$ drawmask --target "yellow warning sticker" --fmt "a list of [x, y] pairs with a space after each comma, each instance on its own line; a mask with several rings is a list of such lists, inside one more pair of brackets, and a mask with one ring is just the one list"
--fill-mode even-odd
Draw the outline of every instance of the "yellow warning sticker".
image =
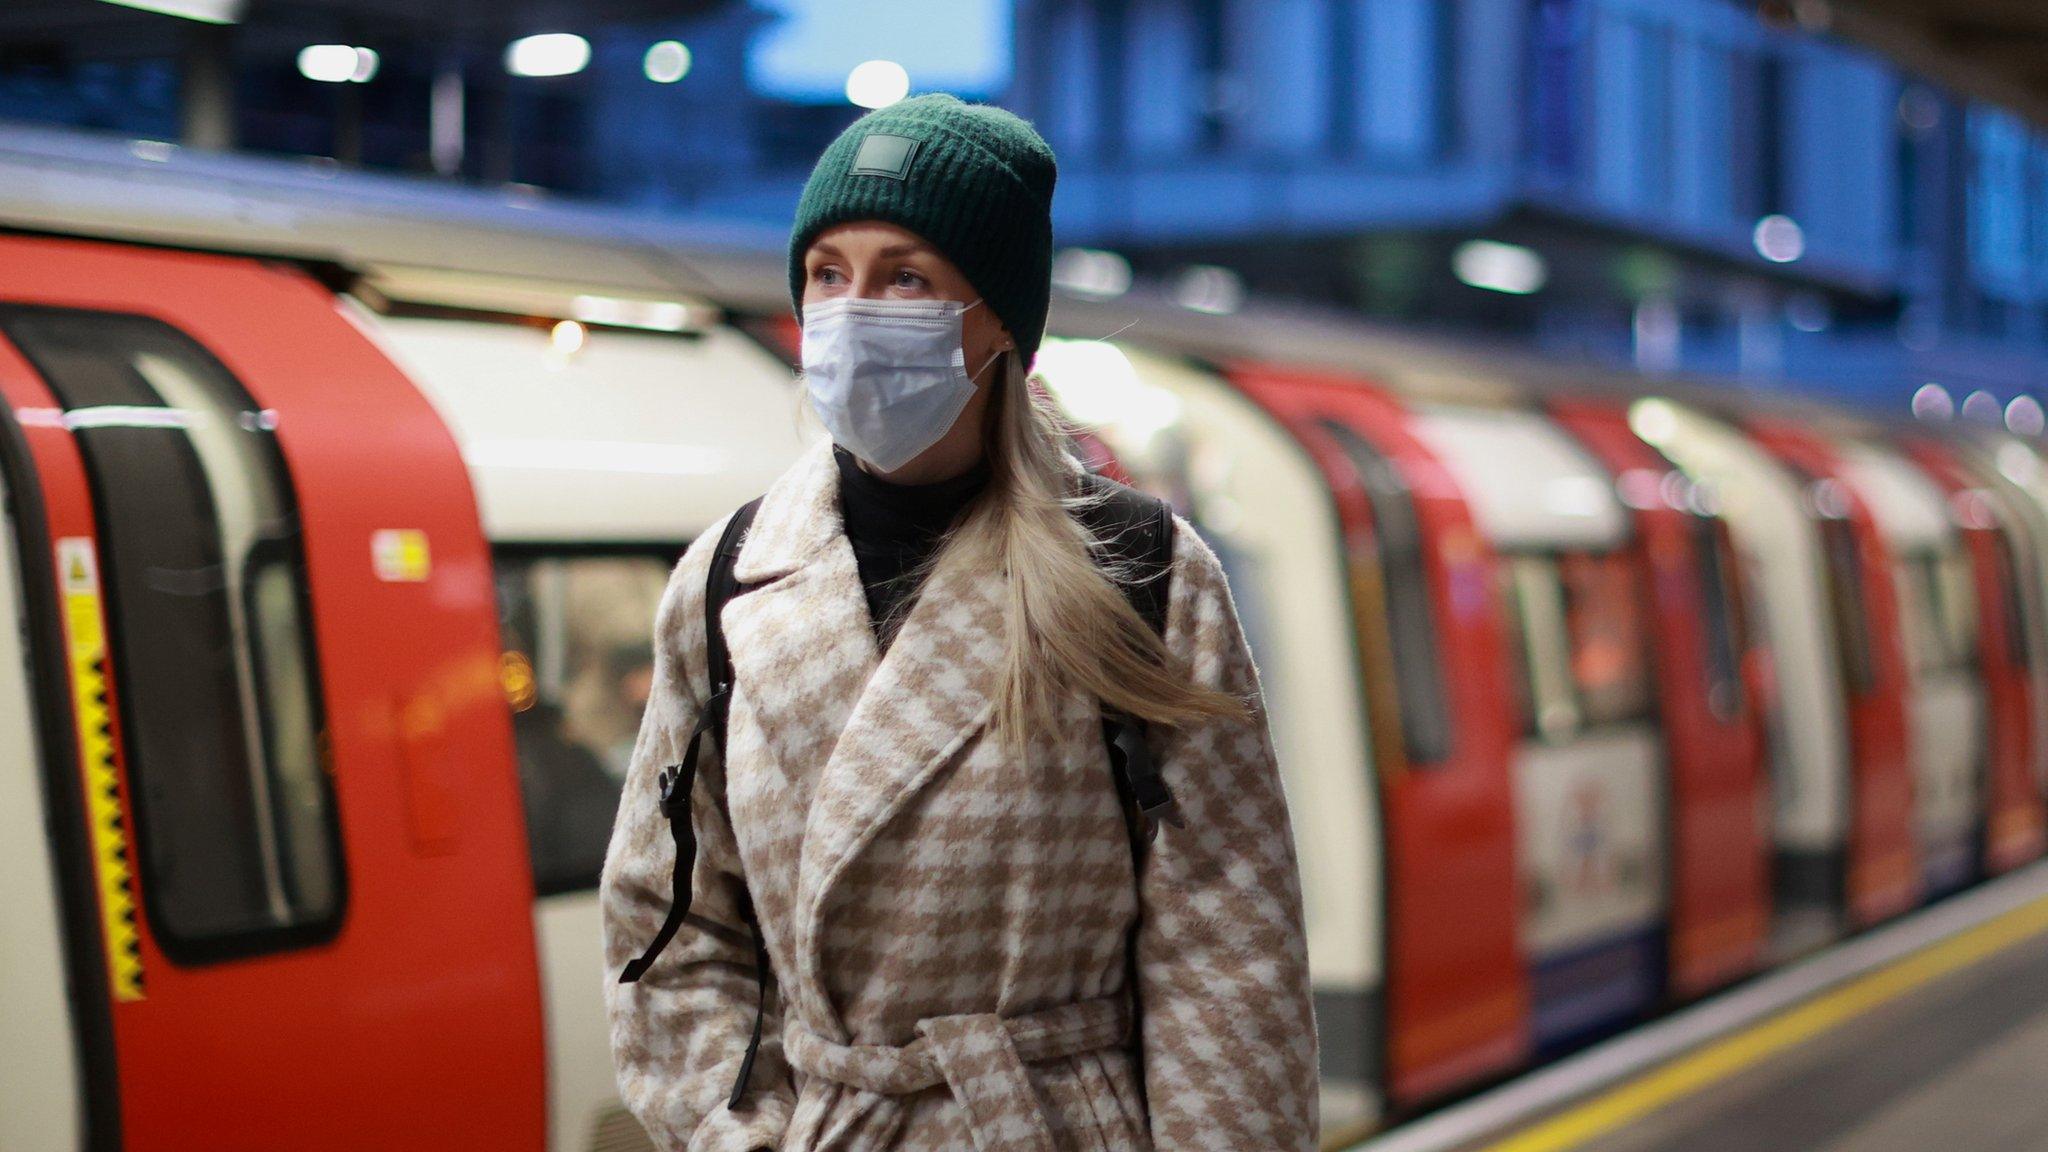
[[106, 649], [96, 556], [91, 538], [68, 537], [57, 540], [56, 556], [61, 583], [75, 719], [110, 982], [116, 1001], [136, 1001], [145, 998], [128, 821], [123, 809], [111, 727], [106, 680]]
[[384, 529], [373, 532], [371, 544], [374, 571], [379, 579], [388, 582], [420, 582], [428, 580], [430, 568], [427, 533], [417, 529]]

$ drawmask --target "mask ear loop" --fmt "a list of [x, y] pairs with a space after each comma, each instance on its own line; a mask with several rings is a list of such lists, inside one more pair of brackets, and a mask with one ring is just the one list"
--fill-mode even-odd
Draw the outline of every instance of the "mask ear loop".
[[981, 374], [986, 372], [988, 368], [999, 360], [1008, 349], [999, 349], [985, 361], [982, 367], [970, 376], [970, 380], [979, 386]]
[[[982, 374], [1003, 355], [1007, 348], [999, 348], [980, 368], [970, 375], [969, 379], [978, 386]], [[985, 302], [985, 298], [978, 298], [973, 302], [961, 309], [960, 315], [964, 316], [966, 312], [971, 310]]]

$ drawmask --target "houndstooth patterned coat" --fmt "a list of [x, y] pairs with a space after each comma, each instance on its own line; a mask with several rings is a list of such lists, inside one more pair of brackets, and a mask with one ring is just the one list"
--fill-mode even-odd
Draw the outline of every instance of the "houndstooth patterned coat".
[[[1297, 861], [1256, 670], [1217, 557], [1185, 521], [1178, 521], [1166, 640], [1198, 680], [1254, 699], [1254, 719], [1153, 729], [1154, 749], [1186, 826], [1162, 825], [1138, 879], [1093, 700], [1072, 696], [1056, 729], [1034, 735], [1028, 763], [1014, 763], [985, 731], [999, 669], [1000, 576], [936, 573], [879, 659], [856, 561], [842, 527], [831, 442], [821, 439], [771, 486], [737, 557], [737, 579], [762, 585], [730, 601], [722, 616], [737, 681], [728, 716], [728, 765], [705, 743], [690, 807], [699, 842], [690, 919], [639, 983], [618, 984], [621, 968], [651, 940], [668, 906], [674, 849], [658, 807], [657, 771], [681, 759], [707, 683], [702, 608], [707, 569], [724, 521], [706, 531], [677, 564], [657, 615], [655, 678], [600, 881], [611, 1041], [622, 1098], [662, 1149], [696, 1152], [1133, 1152], [1144, 1149], [1306, 1152], [1317, 1145], [1317, 1055]], [[759, 1056], [739, 1110], [726, 1102], [751, 1032], [756, 994], [751, 941], [737, 910], [743, 888], [753, 899], [774, 975]], [[1126, 931], [1142, 908], [1139, 948], [1146, 1109], [1127, 1049]]]

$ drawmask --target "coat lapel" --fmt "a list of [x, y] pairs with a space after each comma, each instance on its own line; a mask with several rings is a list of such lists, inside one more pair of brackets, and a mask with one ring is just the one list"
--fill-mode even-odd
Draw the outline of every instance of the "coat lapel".
[[984, 727], [991, 714], [1002, 661], [1000, 575], [943, 568], [931, 574], [854, 707], [822, 771], [811, 799], [803, 842], [797, 909], [802, 958], [812, 979], [822, 979], [819, 940], [833, 887], [848, 865], [878, 833]]
[[827, 760], [877, 662], [877, 650], [857, 566], [839, 515], [836, 468], [828, 438], [819, 440], [770, 487], [735, 560], [735, 576], [741, 583], [759, 585], [727, 602], [722, 621], [736, 676], [772, 756], [796, 796], [808, 797], [819, 766]]

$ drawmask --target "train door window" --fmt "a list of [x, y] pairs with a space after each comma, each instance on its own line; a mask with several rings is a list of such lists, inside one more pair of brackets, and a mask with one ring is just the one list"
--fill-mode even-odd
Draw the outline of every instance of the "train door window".
[[1500, 569], [1507, 624], [1518, 645], [1520, 658], [1514, 661], [1526, 732], [1554, 744], [1575, 738], [1585, 719], [1573, 680], [1571, 636], [1558, 562], [1553, 557], [1538, 555], [1504, 556]]
[[1633, 559], [1627, 552], [1567, 553], [1557, 558], [1570, 651], [1570, 669], [1584, 723], [1612, 724], [1646, 717], [1653, 695], [1640, 586]]
[[566, 552], [536, 548], [506, 548], [497, 553], [496, 578], [504, 650], [500, 670], [513, 717], [531, 860], [537, 894], [548, 895], [596, 887], [622, 787], [652, 683], [653, 663], [651, 641], [654, 618], [680, 548]]
[[1935, 614], [1948, 666], [1955, 668], [1964, 668], [1974, 665], [1977, 659], [1978, 629], [1977, 615], [1979, 611], [1972, 558], [1960, 544], [1953, 544], [1932, 558], [1933, 572], [1930, 584], [1937, 596]]
[[2015, 667], [2026, 668], [2033, 666], [2034, 658], [2028, 630], [2029, 602], [2011, 532], [2002, 527], [1994, 530], [1995, 553], [1997, 560], [1998, 578], [2004, 610], [2002, 624], [2006, 638], [2007, 658]]
[[326, 939], [340, 926], [345, 877], [322, 730], [322, 708], [296, 502], [274, 432], [277, 423], [209, 352], [167, 324], [139, 317], [11, 307], [0, 312], [0, 327], [32, 361], [65, 408], [62, 419], [75, 433], [93, 494], [122, 737], [135, 800], [145, 906], [161, 946], [175, 961], [198, 962]]
[[1966, 668], [1975, 658], [1975, 599], [1967, 557], [1957, 548], [1946, 552], [1916, 551], [1901, 555], [1894, 570], [1902, 638], [1912, 671], [1918, 676]]
[[1746, 644], [1739, 594], [1740, 575], [1732, 561], [1732, 550], [1724, 523], [1708, 516], [1691, 517], [1691, 538], [1698, 567], [1705, 618], [1708, 705], [1716, 717], [1725, 722], [1738, 716], [1745, 693], [1741, 678], [1741, 663]]
[[1405, 759], [1412, 765], [1439, 763], [1450, 754], [1451, 718], [1440, 660], [1425, 559], [1425, 544], [1412, 494], [1394, 463], [1351, 427], [1327, 418], [1318, 422], [1345, 454], [1371, 504], [1381, 572], [1386, 628], [1390, 638]]
[[1521, 554], [1505, 558], [1501, 568], [1501, 591], [1515, 654], [1516, 688], [1527, 734], [1555, 744], [1575, 739], [1586, 726], [1619, 723], [1647, 717], [1654, 697], [1640, 587], [1631, 558], [1623, 552], [1571, 554]]
[[1837, 648], [1847, 687], [1852, 693], [1861, 694], [1871, 691], [1877, 683], [1864, 598], [1860, 581], [1862, 565], [1859, 548], [1851, 522], [1841, 517], [1823, 515], [1819, 521], [1828, 587], [1830, 612], [1835, 626]]

